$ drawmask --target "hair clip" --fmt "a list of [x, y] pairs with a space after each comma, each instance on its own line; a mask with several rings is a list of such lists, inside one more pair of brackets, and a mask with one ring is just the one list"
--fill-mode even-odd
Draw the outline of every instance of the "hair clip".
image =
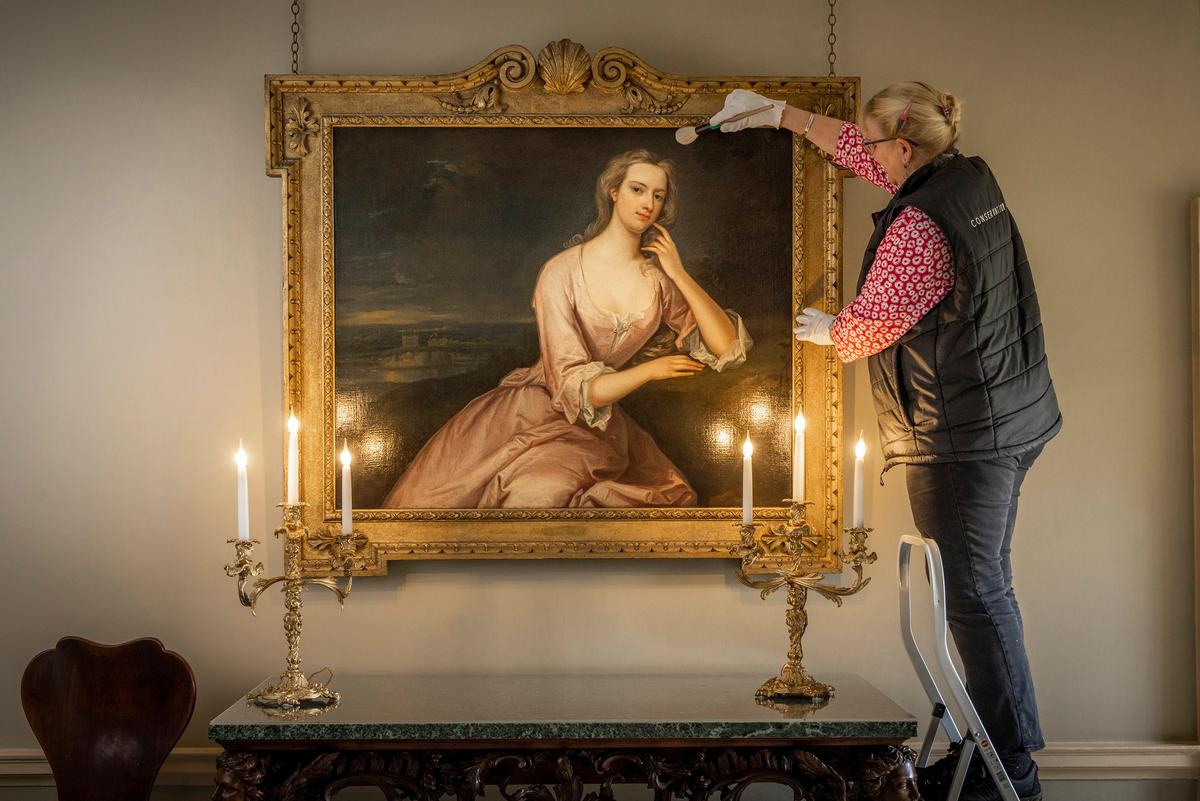
[[899, 117], [899, 121], [901, 125], [907, 121], [912, 104], [912, 101], [910, 100], [901, 113]]

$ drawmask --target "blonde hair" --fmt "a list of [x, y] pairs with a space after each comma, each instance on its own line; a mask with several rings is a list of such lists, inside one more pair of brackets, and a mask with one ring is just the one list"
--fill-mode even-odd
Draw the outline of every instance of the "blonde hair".
[[[615, 203], [611, 193], [619, 189], [630, 167], [636, 164], [648, 164], [663, 169], [667, 180], [666, 197], [656, 222], [668, 228], [676, 221], [678, 212], [677, 185], [674, 162], [664, 159], [645, 149], [635, 149], [617, 155], [611, 158], [597, 180], [595, 189], [596, 219], [588, 225], [583, 234], [574, 236], [568, 244], [576, 244], [590, 240], [602, 232], [610, 223]], [[642, 235], [642, 244], [646, 244], [658, 236], [658, 229], [651, 227]]]
[[[885, 136], [902, 138], [912, 143], [914, 147], [935, 158], [954, 147], [959, 135], [962, 112], [960, 101], [951, 94], [935, 89], [923, 82], [907, 81], [892, 84], [873, 96], [865, 105], [863, 115], [875, 121]], [[900, 119], [907, 111], [907, 120]]]

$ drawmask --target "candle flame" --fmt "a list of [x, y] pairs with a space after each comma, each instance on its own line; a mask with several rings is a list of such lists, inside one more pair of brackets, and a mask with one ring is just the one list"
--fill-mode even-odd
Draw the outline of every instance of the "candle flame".
[[806, 426], [806, 419], [802, 413], [798, 413], [795, 419], [795, 429], [797, 433], [804, 433]]
[[745, 441], [742, 448], [744, 457], [749, 459], [752, 455], [753, 451], [753, 446], [749, 437], [747, 433]]
[[860, 460], [864, 459], [866, 452], [866, 444], [860, 431], [860, 436], [855, 446], [855, 454], [856, 460]]
[[299, 421], [293, 413], [291, 413], [288, 420], [287, 426], [289, 432], [294, 433], [298, 432], [300, 427]]
[[247, 464], [247, 455], [245, 451], [241, 440], [239, 440], [239, 448], [235, 455], [235, 461], [239, 468], [244, 468]]
[[341, 462], [344, 467], [348, 467], [351, 465], [352, 457], [348, 449], [348, 441], [344, 441], [344, 447], [340, 457]]

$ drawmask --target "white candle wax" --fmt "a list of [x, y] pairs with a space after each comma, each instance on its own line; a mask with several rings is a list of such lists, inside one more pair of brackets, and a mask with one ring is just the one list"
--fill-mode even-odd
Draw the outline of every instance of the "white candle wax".
[[299, 427], [299, 422], [293, 413], [289, 418], [288, 423], [289, 436], [288, 441], [286, 487], [286, 503], [290, 505], [299, 504], [299, 489], [298, 435]]
[[861, 529], [864, 525], [864, 464], [866, 445], [861, 435], [855, 447], [855, 464], [852, 509], [852, 527]]
[[805, 468], [805, 436], [806, 420], [801, 412], [795, 419], [794, 430], [793, 457], [792, 484], [792, 492], [791, 496], [793, 501], [799, 502], [804, 500], [805, 486], [804, 472]]
[[341, 454], [342, 470], [342, 535], [348, 535], [353, 533], [352, 513], [353, 509], [351, 479], [351, 464], [352, 458], [348, 448], [348, 442], [346, 442]]
[[742, 525], [751, 525], [753, 518], [752, 459], [753, 446], [747, 434], [743, 449], [743, 461], [742, 502]]
[[235, 456], [235, 461], [237, 465], [237, 515], [238, 537], [241, 541], [249, 541], [249, 527], [247, 465], [247, 456], [239, 440], [239, 449]]

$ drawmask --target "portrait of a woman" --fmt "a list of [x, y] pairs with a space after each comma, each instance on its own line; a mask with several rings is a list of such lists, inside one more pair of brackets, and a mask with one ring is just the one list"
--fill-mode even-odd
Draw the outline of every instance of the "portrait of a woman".
[[[678, 214], [678, 190], [673, 164], [639, 148], [613, 157], [596, 181], [596, 218], [577, 241], [545, 262], [537, 278], [532, 301], [541, 352], [535, 364], [511, 371], [496, 388], [470, 401], [427, 441], [384, 499], [385, 508], [530, 508], [695, 506], [697, 495], [680, 469], [662, 452], [651, 436], [621, 409], [618, 401], [651, 382], [685, 380], [708, 368], [718, 372], [741, 365], [753, 343], [738, 313], [723, 309], [688, 273], [669, 231]], [[664, 325], [674, 335], [672, 353], [646, 359], [643, 351]]]

